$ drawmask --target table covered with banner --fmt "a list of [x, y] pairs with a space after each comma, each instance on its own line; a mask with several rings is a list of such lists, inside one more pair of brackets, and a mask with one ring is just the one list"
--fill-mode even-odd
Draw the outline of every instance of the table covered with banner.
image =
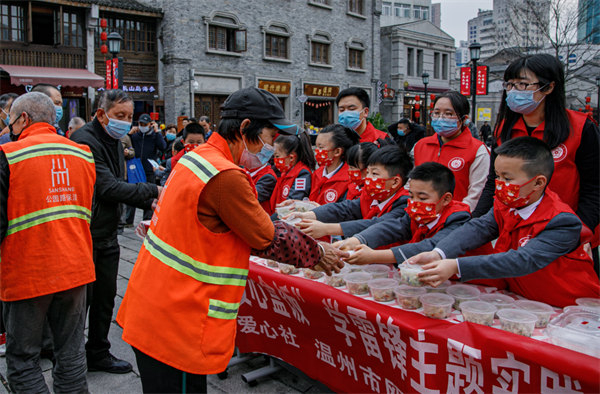
[[503, 331], [498, 328], [463, 322], [459, 311], [446, 320], [431, 319], [419, 313], [401, 309], [395, 302], [387, 304], [374, 302], [372, 298], [355, 296], [317, 281], [304, 278], [298, 275], [283, 275], [275, 269], [262, 265], [263, 259], [251, 262], [246, 291], [239, 310], [236, 344], [240, 351], [262, 353], [281, 359], [338, 392], [384, 392], [388, 393], [417, 392], [435, 393], [440, 392], [548, 392], [553, 391], [600, 392], [600, 359], [552, 344], [539, 328], [531, 338]]

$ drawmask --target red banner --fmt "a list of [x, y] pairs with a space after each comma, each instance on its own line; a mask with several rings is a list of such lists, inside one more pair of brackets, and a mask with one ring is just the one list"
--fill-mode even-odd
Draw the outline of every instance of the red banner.
[[105, 61], [106, 67], [106, 89], [108, 90], [112, 89], [112, 71], [111, 73], [112, 67], [112, 62], [111, 60], [107, 60]]
[[486, 66], [477, 66], [476, 85], [476, 94], [479, 95], [487, 95], [488, 91], [488, 67]]
[[112, 58], [112, 88], [114, 89], [118, 89], [119, 87], [118, 72], [119, 74], [118, 65], [118, 58], [114, 58], [113, 60]]
[[246, 291], [239, 310], [237, 344], [241, 352], [257, 352], [280, 358], [337, 392], [385, 392], [390, 393], [413, 392], [532, 392], [565, 391], [600, 392], [600, 359], [559, 347], [542, 341], [517, 335], [482, 325], [460, 322], [460, 313], [447, 320], [430, 319], [418, 313], [400, 309], [397, 304], [381, 304], [364, 297], [354, 296], [325, 284], [295, 276], [288, 276], [251, 262]]
[[471, 94], [470, 89], [471, 91], [471, 69], [468, 67], [461, 67], [460, 76], [460, 93], [465, 96], [469, 96]]

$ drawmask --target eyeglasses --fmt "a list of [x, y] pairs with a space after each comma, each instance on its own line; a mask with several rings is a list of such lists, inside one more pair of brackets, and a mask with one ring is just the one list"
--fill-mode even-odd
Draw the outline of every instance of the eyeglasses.
[[430, 116], [432, 120], [443, 119], [456, 119], [457, 117], [457, 115], [455, 113], [449, 112], [444, 113], [440, 112], [432, 112]]
[[525, 82], [514, 82], [516, 83], [510, 82], [503, 82], [502, 86], [503, 86], [504, 90], [508, 91], [513, 89], [514, 88], [518, 91], [522, 91], [526, 90], [529, 86], [538, 85], [540, 85], [540, 82], [527, 83]]

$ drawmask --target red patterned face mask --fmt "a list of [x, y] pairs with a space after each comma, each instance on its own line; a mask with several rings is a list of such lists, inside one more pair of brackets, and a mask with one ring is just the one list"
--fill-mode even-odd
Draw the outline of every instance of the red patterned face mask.
[[520, 188], [528, 184], [533, 181], [535, 177], [520, 185], [512, 184], [508, 184], [499, 180], [495, 181], [496, 188], [495, 193], [495, 197], [502, 203], [511, 208], [517, 209], [522, 207], [528, 203], [531, 195], [536, 190], [532, 190], [527, 196], [519, 198]]
[[407, 205], [406, 211], [410, 218], [416, 222], [417, 224], [422, 225], [429, 223], [435, 219], [438, 215], [436, 211], [436, 203], [419, 202], [409, 199]]
[[330, 150], [322, 149], [315, 149], [315, 157], [317, 162], [320, 167], [325, 167], [331, 165], [333, 162], [333, 158], [330, 158], [329, 155]]
[[185, 144], [184, 147], [186, 153], [187, 153], [193, 150], [199, 146], [201, 145], [199, 144]]
[[279, 158], [274, 158], [274, 163], [276, 168], [283, 174], [288, 172], [291, 168], [291, 163], [286, 163], [286, 159], [290, 156], [285, 156], [287, 157]]
[[362, 187], [365, 183], [360, 170], [348, 170], [349, 178], [350, 176], [350, 181], [357, 185], [357, 186]]
[[378, 178], [366, 177], [364, 183], [364, 188], [368, 195], [378, 201], [385, 201], [389, 196], [390, 190], [385, 187], [386, 181], [393, 179], [394, 178]]

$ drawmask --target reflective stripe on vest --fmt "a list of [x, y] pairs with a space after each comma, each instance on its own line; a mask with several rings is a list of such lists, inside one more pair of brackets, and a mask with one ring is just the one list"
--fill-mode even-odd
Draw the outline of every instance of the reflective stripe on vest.
[[186, 167], [194, 173], [200, 180], [206, 184], [213, 177], [220, 172], [214, 166], [201, 156], [196, 153], [192, 151], [187, 153], [180, 159], [178, 163], [180, 163]]
[[[210, 265], [198, 261], [174, 248], [159, 238], [149, 229], [144, 241], [144, 246], [149, 253], [158, 260], [174, 269], [199, 281], [210, 284], [240, 286], [245, 287], [248, 270], [236, 268]], [[186, 156], [191, 154], [187, 152]]]
[[93, 157], [92, 153], [86, 151], [81, 149], [64, 144], [45, 143], [43, 144], [38, 144], [26, 147], [22, 149], [9, 153], [5, 152], [8, 161], [11, 165], [30, 158], [51, 155], [70, 155], [78, 157], [91, 163], [94, 163]]
[[230, 303], [218, 300], [209, 299], [209, 305], [208, 316], [215, 318], [231, 320], [236, 319], [240, 303]]
[[90, 223], [91, 217], [91, 211], [84, 207], [77, 205], [65, 205], [39, 210], [22, 216], [8, 221], [7, 236], [32, 227], [55, 220], [66, 218], [80, 218]]

